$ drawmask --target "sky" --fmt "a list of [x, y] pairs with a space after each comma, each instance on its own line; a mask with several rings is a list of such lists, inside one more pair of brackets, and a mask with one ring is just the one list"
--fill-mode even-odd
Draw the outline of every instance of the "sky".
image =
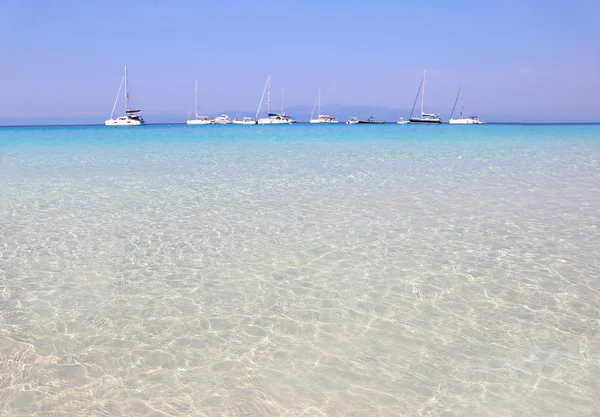
[[411, 110], [424, 68], [428, 68], [425, 110], [448, 118], [461, 82], [464, 87], [463, 102], [466, 113], [485, 115], [492, 121], [569, 122], [600, 122], [600, 0], [414, 1], [314, 1], [171, 0], [85, 1], [0, 0], [0, 124], [101, 123], [109, 116], [122, 77], [123, 67], [127, 63], [132, 106], [143, 110], [147, 121], [183, 122], [193, 101], [194, 79], [198, 79], [199, 113], [216, 114], [227, 110], [256, 112], [267, 76], [272, 73], [273, 104], [278, 106], [282, 87], [285, 91], [285, 107], [314, 104], [318, 88], [322, 88], [322, 105], [377, 106]]

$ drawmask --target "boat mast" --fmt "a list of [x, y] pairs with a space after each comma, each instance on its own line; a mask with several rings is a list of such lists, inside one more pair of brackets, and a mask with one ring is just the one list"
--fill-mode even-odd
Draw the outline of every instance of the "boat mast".
[[113, 119], [113, 117], [116, 107], [118, 100], [118, 96], [119, 98], [123, 85], [124, 81], [124, 77], [122, 77], [119, 89], [115, 99], [111, 113], [110, 119]]
[[129, 97], [127, 79], [127, 66], [125, 65], [124, 75], [125, 91], [125, 111], [126, 115], [129, 108]]
[[318, 97], [318, 115], [320, 118], [321, 112], [321, 88], [319, 88]]
[[281, 113], [282, 115], [286, 114], [284, 112], [284, 89], [282, 88], [281, 105]]
[[261, 100], [258, 107], [255, 118], [258, 119], [262, 105], [262, 104], [264, 100], [265, 93], [270, 84], [270, 78], [271, 76], [269, 75], [266, 83], [262, 93]]
[[419, 87], [419, 88], [415, 97], [409, 118], [412, 118], [413, 113], [416, 106], [417, 101], [422, 88], [423, 88], [424, 79], [423, 77]]
[[[454, 115], [455, 108], [458, 102], [459, 98], [461, 94], [462, 88], [462, 83], [461, 85], [456, 98], [455, 101], [450, 118], [451, 120], [453, 117], [453, 113]], [[461, 111], [461, 117], [462, 115], [462, 109]]]
[[197, 94], [197, 86], [198, 84], [196, 79], [195, 82], [195, 102], [194, 100], [195, 107], [195, 118], [198, 119], [198, 111]]
[[424, 102], [425, 88], [426, 74], [426, 70], [425, 68], [424, 72], [422, 84], [422, 94], [421, 113], [421, 117], [423, 117], [424, 111]]
[[268, 86], [267, 99], [268, 115], [268, 117], [270, 113], [271, 95], [271, 76], [269, 73], [268, 82], [267, 80]]

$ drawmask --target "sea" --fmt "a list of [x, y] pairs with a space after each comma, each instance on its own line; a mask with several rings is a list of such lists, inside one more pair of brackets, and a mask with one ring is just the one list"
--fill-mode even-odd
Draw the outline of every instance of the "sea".
[[600, 125], [505, 125], [459, 126], [298, 124], [278, 126], [214, 126], [150, 125], [142, 127], [0, 127], [0, 416], [490, 416], [600, 416]]

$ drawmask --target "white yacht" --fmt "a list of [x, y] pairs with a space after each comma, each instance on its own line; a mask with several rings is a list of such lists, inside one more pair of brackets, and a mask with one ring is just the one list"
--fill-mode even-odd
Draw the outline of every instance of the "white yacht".
[[[410, 123], [429, 124], [442, 124], [442, 119], [437, 115], [424, 112], [425, 83], [426, 77], [426, 69], [425, 69], [421, 84], [413, 105], [409, 119]], [[413, 112], [420, 92], [422, 93], [421, 98], [421, 117], [412, 117]]]
[[[130, 93], [128, 92], [127, 73], [127, 66], [125, 65], [124, 73], [113, 107], [110, 118], [104, 121], [106, 126], [139, 126], [144, 124], [145, 122], [141, 114], [141, 110], [133, 110], [129, 109], [129, 101], [131, 97]], [[125, 115], [113, 118], [117, 103], [124, 83], [125, 89]]]
[[[485, 124], [485, 122], [481, 121], [477, 116], [463, 117], [462, 93], [462, 83], [459, 90], [452, 111], [451, 116], [448, 123], [451, 124]], [[460, 112], [459, 117], [456, 119], [453, 118], [454, 111], [459, 100], [461, 101]]]
[[196, 118], [194, 119], [189, 119], [185, 122], [189, 125], [210, 125], [214, 124], [214, 120], [212, 117], [206, 116], [198, 116], [196, 113]]
[[[257, 123], [260, 124], [288, 124], [297, 123], [294, 119], [287, 115], [285, 113], [283, 109], [283, 89], [282, 92], [281, 109], [281, 113], [271, 113], [271, 75], [269, 75], [266, 83], [256, 115]], [[267, 117], [259, 118], [259, 116], [264, 98], [265, 92], [267, 92]]]
[[359, 120], [355, 117], [350, 118], [347, 122], [346, 120], [346, 124], [358, 124], [359, 122]]
[[397, 124], [401, 124], [403, 125], [408, 124], [411, 122], [407, 120], [404, 120], [401, 116], [400, 118], [397, 122]]
[[191, 119], [189, 118], [189, 111], [186, 123], [189, 125], [207, 125], [214, 124], [214, 119], [208, 116], [200, 116], [198, 113], [197, 92], [197, 88], [198, 84], [196, 79], [195, 81], [195, 94], [194, 98], [195, 114], [195, 118]]
[[[316, 102], [310, 117], [310, 124], [319, 124], [324, 123], [335, 124], [339, 123], [337, 119], [329, 115], [321, 114], [321, 89], [319, 89], [317, 102]], [[314, 118], [315, 110], [318, 108], [317, 114], [318, 116], [315, 120]]]
[[235, 118], [232, 122], [233, 124], [246, 125], [255, 125], [257, 124], [257, 120], [253, 118], [249, 117], [244, 117], [241, 119]]
[[214, 123], [216, 124], [220, 124], [224, 125], [227, 124], [231, 124], [232, 122], [229, 117], [228, 115], [222, 114], [214, 119]]

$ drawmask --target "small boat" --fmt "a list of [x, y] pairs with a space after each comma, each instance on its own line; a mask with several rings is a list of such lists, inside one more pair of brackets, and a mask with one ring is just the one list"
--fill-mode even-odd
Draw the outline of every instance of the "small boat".
[[233, 124], [244, 125], [255, 125], [257, 124], [257, 120], [253, 118], [249, 117], [244, 117], [241, 120], [236, 118], [232, 121]]
[[[271, 113], [271, 75], [269, 75], [266, 83], [256, 115], [257, 123], [260, 124], [292, 124], [297, 122], [294, 119], [287, 115], [285, 113], [283, 109], [283, 88], [282, 90], [281, 109], [281, 113]], [[260, 110], [261, 112], [262, 104], [264, 99], [265, 91], [267, 92], [267, 118], [259, 118]]]
[[[330, 124], [335, 124], [339, 123], [337, 119], [329, 115], [321, 114], [321, 89], [319, 89], [317, 102], [313, 108], [310, 119], [310, 124], [323, 124], [321, 123]], [[314, 113], [318, 105], [317, 119], [314, 119]]]
[[[485, 124], [485, 122], [481, 121], [477, 116], [463, 117], [462, 93], [462, 85], [461, 85], [454, 104], [450, 118], [448, 124]], [[460, 98], [461, 104], [459, 117], [456, 119], [453, 118], [454, 111]]]
[[382, 120], [376, 120], [372, 117], [371, 117], [366, 120], [358, 120], [358, 124], [383, 124], [386, 123]]
[[467, 117], [462, 117], [458, 119], [451, 119], [449, 120], [449, 124], [486, 124], [486, 122], [482, 121], [476, 116], [471, 116]]
[[229, 117], [228, 115], [222, 114], [214, 119], [214, 123], [217, 124], [225, 125], [226, 124], [231, 124], [232, 122]]
[[347, 124], [358, 124], [359, 122], [359, 120], [355, 117], [353, 117], [349, 119], [346, 123]]
[[408, 124], [411, 122], [407, 120], [405, 120], [401, 117], [399, 121], [397, 121], [397, 124], [401, 124], [403, 125]]
[[196, 113], [196, 118], [187, 120], [186, 123], [189, 125], [210, 125], [214, 124], [214, 120], [212, 117], [206, 116], [198, 116]]
[[[113, 108], [109, 119], [105, 120], [105, 126], [140, 126], [146, 124], [141, 114], [141, 110], [129, 110], [129, 101], [131, 96], [128, 90], [127, 75], [127, 68], [125, 64], [124, 74], [113, 106]], [[125, 89], [125, 115], [113, 119], [115, 109], [124, 83]]]
[[198, 114], [197, 91], [197, 79], [195, 82], [195, 98], [194, 102], [195, 106], [195, 118], [190, 120], [189, 115], [189, 111], [188, 113], [188, 117], [186, 123], [189, 125], [207, 125], [214, 124], [214, 119], [208, 116], [199, 116]]
[[[424, 74], [416, 97], [413, 106], [409, 120], [411, 123], [430, 124], [442, 124], [442, 119], [437, 115], [424, 112], [425, 81], [426, 79], [426, 70], [424, 70]], [[412, 117], [412, 115], [418, 99], [419, 93], [422, 93], [421, 98], [421, 117]]]

